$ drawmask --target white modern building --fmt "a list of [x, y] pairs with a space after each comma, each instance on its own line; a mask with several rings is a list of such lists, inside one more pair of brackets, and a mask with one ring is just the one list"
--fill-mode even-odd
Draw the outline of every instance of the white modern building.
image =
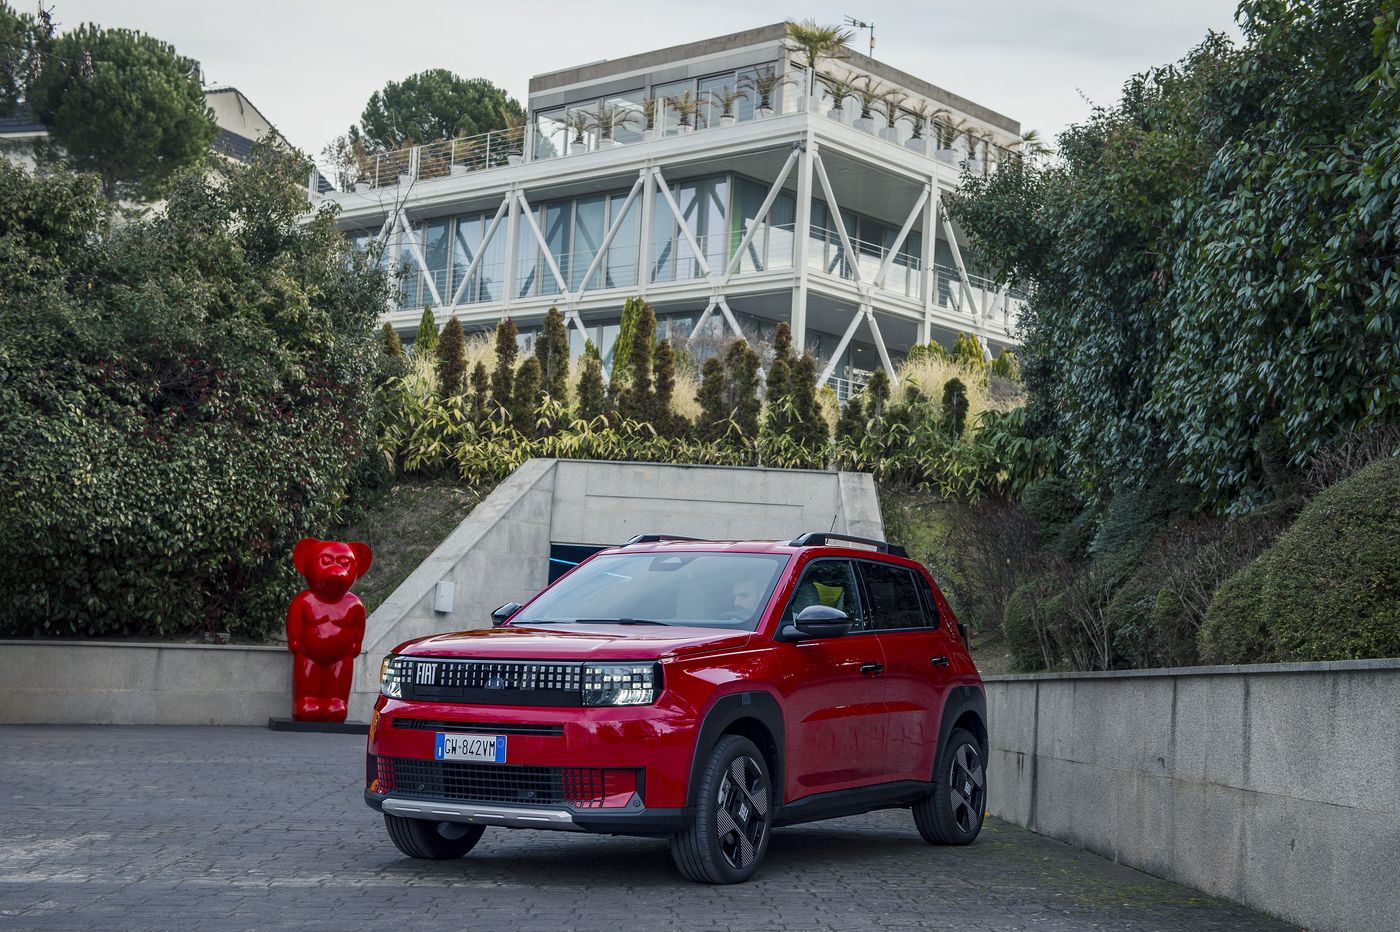
[[339, 204], [339, 223], [355, 242], [383, 241], [387, 260], [406, 268], [402, 296], [384, 318], [410, 338], [426, 305], [441, 322], [455, 315], [470, 333], [510, 315], [529, 340], [550, 306], [566, 313], [576, 355], [589, 338], [609, 360], [624, 299], [640, 294], [656, 309], [661, 335], [687, 340], [698, 354], [735, 336], [764, 342], [782, 320], [823, 365], [822, 377], [843, 393], [880, 365], [890, 369], [913, 344], [934, 339], [950, 344], [959, 332], [976, 333], [992, 353], [1012, 343], [1018, 297], [976, 275], [962, 234], [944, 213], [940, 197], [957, 186], [963, 168], [988, 173], [1013, 157], [1021, 136], [1018, 122], [861, 54], [818, 64], [815, 81], [785, 42], [785, 27], [777, 24], [695, 43], [539, 75], [530, 80], [528, 124], [518, 129], [365, 157], [352, 167], [346, 191], [314, 198]]

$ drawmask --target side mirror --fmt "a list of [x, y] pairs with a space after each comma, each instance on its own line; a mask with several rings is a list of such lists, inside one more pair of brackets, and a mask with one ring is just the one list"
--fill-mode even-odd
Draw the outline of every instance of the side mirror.
[[808, 639], [838, 637], [849, 634], [852, 619], [843, 611], [826, 605], [816, 604], [802, 609], [795, 618], [793, 624], [787, 625], [781, 630], [781, 635], [784, 640], [800, 641]]
[[514, 614], [522, 608], [521, 604], [516, 602], [509, 602], [494, 610], [490, 615], [493, 626], [500, 626]]

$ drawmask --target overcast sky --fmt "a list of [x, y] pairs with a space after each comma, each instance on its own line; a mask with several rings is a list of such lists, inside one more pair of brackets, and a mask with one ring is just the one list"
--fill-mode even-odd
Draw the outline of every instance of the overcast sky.
[[[236, 85], [294, 144], [314, 154], [357, 119], [369, 95], [385, 83], [434, 66], [490, 79], [525, 103], [530, 75], [655, 49], [793, 18], [833, 23], [848, 14], [877, 24], [875, 57], [1009, 116], [1049, 137], [1088, 114], [1091, 104], [1113, 103], [1125, 78], [1148, 67], [1177, 60], [1211, 29], [1238, 35], [1232, 19], [1237, 0], [908, 0], [823, 0], [803, 6], [755, 0], [672, 0], [581, 2], [574, 0], [398, 0], [336, 0], [239, 0], [219, 4], [181, 0], [51, 0], [61, 31], [86, 21], [138, 29], [155, 35], [202, 63], [207, 82]], [[853, 46], [865, 52], [867, 39], [861, 32]], [[29, 8], [27, 0], [10, 0], [19, 9]]]

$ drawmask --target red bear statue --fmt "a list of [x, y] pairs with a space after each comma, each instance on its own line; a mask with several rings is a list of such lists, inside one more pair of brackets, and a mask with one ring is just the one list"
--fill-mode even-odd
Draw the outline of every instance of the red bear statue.
[[345, 543], [304, 538], [295, 545], [292, 559], [297, 570], [308, 582], [310, 588], [299, 593], [290, 603], [287, 619], [288, 648], [293, 654], [293, 718], [300, 721], [345, 722], [354, 658], [360, 653], [367, 615], [359, 598], [348, 591], [352, 583], [367, 572], [373, 559], [369, 546], [360, 542]]

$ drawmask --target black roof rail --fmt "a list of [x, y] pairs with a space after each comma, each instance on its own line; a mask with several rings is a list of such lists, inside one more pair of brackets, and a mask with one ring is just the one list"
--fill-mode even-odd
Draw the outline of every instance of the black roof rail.
[[706, 542], [706, 539], [693, 537], [663, 534], [637, 534], [620, 546], [629, 546], [637, 544], [675, 541], [680, 542]]
[[867, 545], [879, 552], [901, 557], [908, 558], [908, 553], [904, 547], [883, 541], [836, 533], [826, 532], [807, 532], [790, 541], [790, 545], [795, 547], [818, 546], [826, 546], [831, 541], [839, 541]]

